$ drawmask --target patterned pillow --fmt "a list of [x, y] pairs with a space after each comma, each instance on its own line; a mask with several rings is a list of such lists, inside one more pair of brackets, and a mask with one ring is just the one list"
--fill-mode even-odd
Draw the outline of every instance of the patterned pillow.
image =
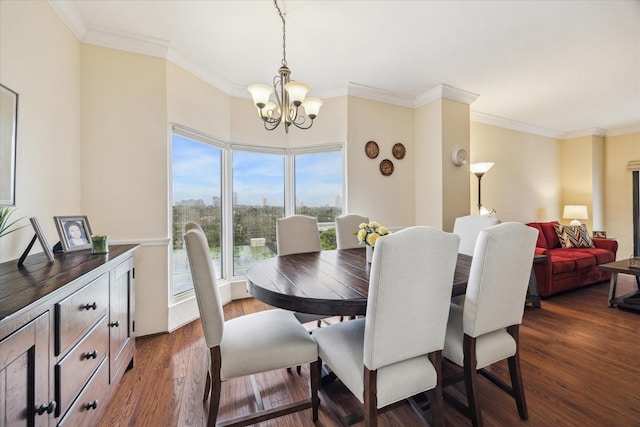
[[587, 227], [583, 224], [579, 226], [566, 226], [559, 224], [554, 224], [554, 227], [562, 248], [594, 248], [595, 246], [588, 233]]

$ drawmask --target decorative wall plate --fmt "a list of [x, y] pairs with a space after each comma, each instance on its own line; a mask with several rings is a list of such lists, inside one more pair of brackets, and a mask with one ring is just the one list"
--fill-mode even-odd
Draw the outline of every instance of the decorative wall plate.
[[395, 158], [400, 160], [404, 158], [406, 153], [406, 149], [404, 145], [401, 143], [396, 143], [393, 147], [392, 149], [392, 153]]
[[391, 175], [394, 171], [394, 167], [393, 163], [389, 160], [387, 159], [383, 159], [385, 160], [382, 160], [379, 167], [380, 167], [380, 171], [382, 175], [387, 176]]
[[372, 159], [376, 158], [378, 156], [379, 152], [379, 148], [378, 144], [374, 141], [368, 141], [365, 146], [365, 152], [368, 157]]

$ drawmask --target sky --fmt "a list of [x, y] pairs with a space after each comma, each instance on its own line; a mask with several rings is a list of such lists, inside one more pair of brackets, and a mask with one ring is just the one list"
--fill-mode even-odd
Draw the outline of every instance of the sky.
[[[221, 167], [222, 150], [214, 146], [173, 134], [172, 155], [173, 181], [173, 203], [191, 199], [200, 199], [209, 205], [214, 197], [220, 197]], [[268, 154], [251, 152], [233, 151], [233, 191], [237, 196], [238, 203], [242, 205], [262, 205], [263, 198], [267, 198], [269, 205], [284, 205], [284, 155]], [[296, 184], [297, 202], [301, 201], [308, 206], [330, 205], [331, 199], [342, 194], [342, 154], [338, 150], [334, 152], [296, 155]]]

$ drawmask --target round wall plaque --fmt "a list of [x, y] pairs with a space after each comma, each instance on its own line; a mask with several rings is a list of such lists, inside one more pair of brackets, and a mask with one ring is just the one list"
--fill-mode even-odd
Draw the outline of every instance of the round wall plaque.
[[395, 158], [400, 160], [404, 158], [406, 153], [406, 149], [404, 145], [401, 143], [396, 143], [393, 147], [392, 149], [392, 153]]
[[368, 141], [365, 146], [365, 152], [368, 157], [372, 159], [376, 158], [378, 156], [379, 152], [379, 148], [378, 144], [374, 141]]
[[392, 174], [394, 170], [394, 166], [392, 162], [387, 159], [385, 159], [381, 161], [380, 166], [380, 171], [382, 175], [387, 176], [391, 175]]

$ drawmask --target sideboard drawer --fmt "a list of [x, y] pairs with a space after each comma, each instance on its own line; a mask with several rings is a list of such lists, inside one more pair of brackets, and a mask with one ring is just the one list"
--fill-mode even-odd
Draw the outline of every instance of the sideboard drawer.
[[98, 398], [104, 395], [104, 391], [109, 387], [109, 365], [106, 359], [102, 361], [98, 370], [73, 404], [67, 413], [57, 426], [87, 426], [94, 425], [98, 419], [94, 419], [96, 413], [103, 413], [101, 405], [105, 405], [108, 403]]
[[102, 360], [108, 355], [108, 333], [107, 318], [106, 314], [85, 337], [55, 366], [56, 374], [56, 398], [60, 411], [60, 415], [64, 413], [80, 391], [85, 385]]
[[101, 276], [84, 287], [55, 305], [56, 322], [55, 341], [55, 355], [57, 356], [66, 351], [99, 319], [106, 314], [109, 304], [109, 274], [107, 273]]

